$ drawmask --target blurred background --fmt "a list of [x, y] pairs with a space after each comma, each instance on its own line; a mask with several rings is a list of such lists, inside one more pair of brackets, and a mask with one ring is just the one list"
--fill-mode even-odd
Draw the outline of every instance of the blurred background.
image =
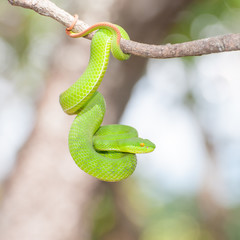
[[[40, 15], [30, 10], [12, 6], [6, 1], [0, 1], [0, 8], [0, 185], [0, 240], [21, 239], [67, 240], [84, 239], [101, 240], [117, 239], [134, 240], [236, 240], [240, 239], [240, 64], [240, 52], [231, 52], [198, 57], [188, 57], [176, 59], [145, 59], [133, 56], [126, 62], [119, 62], [111, 57], [109, 68], [100, 89], [106, 99], [107, 109], [104, 124], [120, 122], [135, 127], [141, 137], [150, 139], [157, 145], [154, 153], [138, 156], [138, 165], [133, 175], [124, 181], [117, 183], [107, 183], [99, 181], [84, 173], [76, 166], [69, 153], [67, 143], [68, 132], [73, 118], [63, 113], [58, 102], [58, 96], [80, 76], [88, 62], [90, 41], [83, 39], [71, 39], [65, 35], [64, 27], [52, 19]], [[153, 44], [177, 43], [229, 33], [239, 33], [240, 0], [205, 0], [201, 1], [185, 0], [172, 1], [164, 0], [108, 0], [70, 1], [54, 0], [57, 5], [72, 14], [78, 13], [80, 19], [90, 25], [100, 21], [111, 21], [124, 27], [129, 34], [132, 40]]]

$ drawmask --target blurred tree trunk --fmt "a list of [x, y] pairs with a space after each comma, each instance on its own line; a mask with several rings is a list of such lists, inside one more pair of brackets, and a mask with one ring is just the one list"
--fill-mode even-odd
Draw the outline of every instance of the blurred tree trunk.
[[[65, 40], [53, 51], [52, 63], [47, 78], [45, 92], [37, 108], [37, 120], [35, 128], [31, 136], [19, 154], [17, 163], [6, 185], [2, 205], [0, 211], [0, 239], [7, 240], [21, 239], [26, 240], [31, 239], [57, 240], [66, 239], [70, 240], [81, 239], [87, 240], [91, 238], [91, 209], [96, 200], [97, 188], [101, 182], [82, 172], [72, 160], [67, 147], [67, 136], [73, 117], [68, 116], [63, 113], [58, 102], [58, 96], [63, 91], [79, 76], [86, 66], [89, 52], [89, 40]], [[116, 2], [111, 10], [113, 16], [111, 20], [123, 26], [129, 33], [131, 38], [138, 41], [158, 44], [165, 35], [177, 16], [192, 0], [180, 0], [176, 1], [162, 0], [124, 0]], [[130, 96], [133, 86], [145, 70], [147, 59], [139, 58], [133, 56], [126, 62], [111, 61], [108, 71], [100, 89], [106, 99], [107, 105], [107, 111], [104, 123], [117, 123]], [[129, 225], [122, 223], [127, 222], [127, 217], [123, 215], [118, 220], [115, 227], [106, 239], [138, 239], [138, 229], [129, 228]], [[117, 182], [114, 187], [118, 186]], [[111, 11], [106, 9], [103, 11]]]
[[211, 141], [211, 137], [207, 133], [202, 126], [202, 131], [204, 139], [205, 145], [208, 155], [207, 170], [206, 168], [205, 177], [200, 190], [197, 197], [200, 212], [202, 219], [203, 225], [211, 235], [213, 239], [220, 240], [225, 240], [227, 239], [225, 227], [226, 223], [227, 215], [227, 211], [225, 207], [217, 199], [217, 195], [215, 191], [218, 191], [215, 186], [220, 183], [223, 190], [225, 188], [223, 179], [221, 174], [219, 170], [219, 164], [214, 145]]

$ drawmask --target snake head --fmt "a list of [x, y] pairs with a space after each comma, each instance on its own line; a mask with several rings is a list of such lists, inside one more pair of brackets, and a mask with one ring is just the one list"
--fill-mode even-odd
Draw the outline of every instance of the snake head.
[[149, 140], [148, 139], [144, 139], [136, 137], [136, 138], [125, 139], [124, 142], [121, 143], [121, 148], [123, 152], [135, 153], [136, 154], [147, 153], [152, 152], [155, 148], [156, 147], [154, 143], [153, 143]]
[[150, 141], [151, 140], [146, 139], [138, 138], [138, 142], [137, 140], [135, 148], [136, 149], [136, 153], [147, 153], [152, 152], [155, 148], [156, 147], [155, 144]]

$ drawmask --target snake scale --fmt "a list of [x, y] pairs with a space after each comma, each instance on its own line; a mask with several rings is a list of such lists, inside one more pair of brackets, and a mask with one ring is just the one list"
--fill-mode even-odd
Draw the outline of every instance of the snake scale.
[[101, 126], [105, 112], [105, 101], [101, 93], [97, 92], [97, 90], [107, 69], [109, 59], [110, 51], [112, 52], [113, 56], [119, 60], [126, 60], [131, 55], [123, 53], [120, 47], [120, 38], [129, 39], [128, 35], [122, 27], [113, 24], [103, 22], [95, 25], [80, 33], [74, 33], [70, 30], [68, 35], [72, 37], [81, 37], [86, 35], [93, 31], [98, 29], [93, 38], [91, 44], [90, 60], [86, 69], [79, 79], [70, 87], [60, 95], [60, 104], [65, 113], [70, 114], [77, 114], [70, 129], [68, 142], [71, 155], [78, 166], [87, 173], [103, 181], [115, 182], [126, 178], [134, 172], [137, 162], [135, 153], [145, 153], [153, 151], [155, 146], [152, 142], [147, 139], [139, 138], [136, 130], [129, 126], [116, 124], [104, 126]]

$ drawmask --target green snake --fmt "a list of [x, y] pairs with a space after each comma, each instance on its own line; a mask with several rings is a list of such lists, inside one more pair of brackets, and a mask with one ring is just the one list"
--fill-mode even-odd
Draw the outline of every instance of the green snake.
[[70, 30], [68, 35], [72, 37], [81, 37], [86, 35], [93, 31], [98, 29], [93, 38], [91, 44], [91, 51], [89, 63], [86, 69], [79, 79], [69, 88], [60, 95], [60, 104], [65, 113], [70, 114], [77, 114], [70, 129], [68, 143], [71, 156], [79, 167], [87, 173], [103, 181], [115, 182], [126, 178], [134, 172], [137, 162], [135, 153], [147, 153], [153, 151], [155, 146], [152, 142], [146, 139], [139, 138], [136, 130], [130, 126], [114, 124], [113, 125], [101, 126], [105, 112], [105, 101], [103, 97], [97, 90], [101, 82], [107, 68], [110, 52], [110, 48], [115, 58], [122, 60], [128, 59], [131, 55], [123, 53], [120, 47], [120, 38], [129, 39], [128, 35], [122, 27], [113, 24], [102, 22], [94, 25], [81, 33], [74, 33]]

